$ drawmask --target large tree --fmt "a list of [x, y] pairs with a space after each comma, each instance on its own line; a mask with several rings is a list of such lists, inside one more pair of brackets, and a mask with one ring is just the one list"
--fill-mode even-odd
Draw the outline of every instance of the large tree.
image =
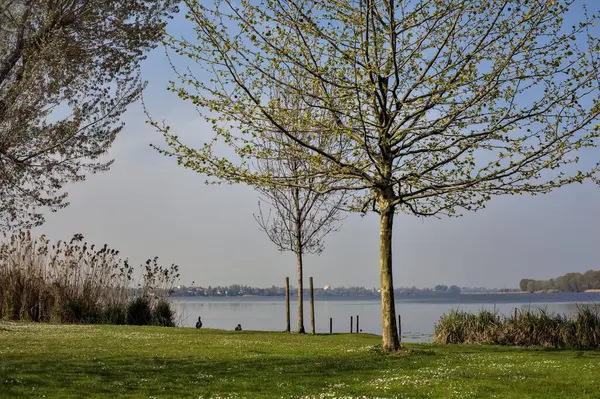
[[[569, 0], [371, 0], [290, 1], [276, 0], [217, 0], [211, 7], [187, 0], [187, 18], [195, 25], [196, 39], [170, 38], [169, 46], [187, 59], [190, 69], [180, 73], [181, 80], [171, 88], [184, 99], [192, 101], [212, 124], [215, 136], [198, 149], [188, 146], [165, 125], [156, 124], [164, 133], [168, 147], [162, 151], [177, 158], [182, 165], [209, 176], [254, 185], [296, 186], [283, 176], [266, 175], [253, 168], [249, 159], [276, 157], [266, 143], [272, 139], [266, 132], [276, 129], [304, 149], [293, 154], [311, 163], [310, 175], [334, 176], [340, 182], [330, 189], [354, 190], [354, 210], [372, 210], [380, 215], [380, 272], [384, 350], [399, 349], [392, 277], [392, 228], [395, 214], [400, 211], [419, 216], [459, 215], [462, 210], [476, 211], [495, 195], [538, 194], [591, 177], [599, 168], [594, 164], [577, 165], [579, 149], [597, 146], [598, 130], [599, 44], [592, 32], [596, 16], [585, 13], [581, 3]], [[274, 92], [288, 92], [302, 99], [304, 106], [321, 111], [301, 127], [284, 125], [288, 111], [271, 97]], [[344, 150], [333, 153], [301, 138], [308, 131], [345, 142]], [[220, 143], [228, 144], [235, 152], [220, 152]]]
[[[303, 280], [304, 254], [321, 254], [325, 246], [324, 237], [339, 227], [345, 196], [343, 192], [328, 190], [337, 183], [329, 175], [311, 175], [313, 165], [304, 157], [298, 157], [297, 153], [309, 151], [288, 137], [277, 129], [271, 129], [270, 139], [263, 142], [274, 157], [258, 157], [253, 164], [254, 169], [261, 175], [270, 175], [289, 178], [291, 185], [261, 185], [257, 187], [263, 201], [270, 205], [271, 209], [267, 214], [259, 201], [259, 211], [255, 218], [260, 228], [276, 246], [281, 251], [290, 251], [296, 255], [298, 302], [298, 310], [297, 329], [298, 333], [304, 333]], [[308, 125], [315, 114], [324, 113], [284, 95], [273, 98], [290, 118], [285, 125], [298, 132], [303, 141], [332, 152], [339, 151], [344, 143], [332, 141], [330, 135], [324, 134], [314, 137], [309, 130], [301, 134], [299, 130]], [[270, 134], [264, 130], [260, 133], [265, 136]], [[299, 126], [296, 130], [293, 125]]]
[[127, 106], [137, 99], [144, 85], [139, 76], [139, 64], [145, 57], [144, 53], [155, 46], [163, 36], [166, 16], [176, 10], [172, 0], [0, 0], [0, 231], [37, 225], [43, 222], [42, 210], [57, 210], [67, 205], [66, 193], [61, 188], [67, 183], [84, 179], [87, 173], [106, 170], [110, 165], [109, 161], [99, 159], [108, 149], [123, 126], [119, 119]]

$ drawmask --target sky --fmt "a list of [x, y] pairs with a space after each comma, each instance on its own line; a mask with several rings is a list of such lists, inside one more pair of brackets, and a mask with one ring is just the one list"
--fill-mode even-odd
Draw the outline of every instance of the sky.
[[[164, 265], [175, 263], [180, 266], [181, 284], [214, 285], [244, 284], [263, 287], [283, 285], [286, 275], [295, 281], [295, 257], [289, 253], [280, 253], [259, 229], [253, 217], [257, 209], [258, 195], [251, 187], [237, 185], [206, 186], [204, 177], [178, 166], [174, 159], [165, 158], [148, 145], [163, 143], [162, 136], [147, 124], [141, 104], [137, 103], [130, 107], [124, 118], [126, 126], [108, 155], [116, 161], [109, 172], [91, 176], [86, 181], [68, 187], [71, 206], [63, 210], [47, 215], [47, 222], [34, 233], [45, 233], [51, 240], [66, 239], [81, 232], [88, 242], [112, 246], [136, 264], [158, 255]], [[583, 272], [589, 269], [600, 269], [600, 187], [588, 183], [561, 189], [545, 196], [502, 197], [493, 199], [483, 211], [451, 219], [424, 219], [402, 214], [394, 220], [394, 286], [432, 287], [438, 284], [503, 288], [516, 288], [521, 278], [547, 279], [569, 272]], [[315, 285], [379, 287], [379, 220], [376, 214], [361, 216], [349, 213], [340, 230], [327, 237], [325, 252], [320, 256], [307, 255], [305, 259], [305, 277], [314, 276]], [[144, 78], [150, 81], [144, 95], [145, 104], [155, 119], [165, 119], [180, 134], [193, 140], [211, 135], [210, 127], [203, 123], [196, 110], [165, 89], [173, 75], [163, 49], [152, 51], [143, 67]], [[181, 17], [171, 24], [182, 35], [190, 32]]]

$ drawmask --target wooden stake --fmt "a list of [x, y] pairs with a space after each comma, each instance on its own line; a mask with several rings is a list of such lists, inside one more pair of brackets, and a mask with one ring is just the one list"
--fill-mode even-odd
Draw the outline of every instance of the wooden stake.
[[332, 318], [330, 318], [330, 325], [329, 323], [330, 327], [330, 334], [332, 334]]
[[356, 333], [359, 333], [360, 332], [359, 325], [359, 315], [357, 315], [356, 318]]
[[401, 315], [398, 315], [398, 337], [400, 343], [401, 341], [402, 332], [401, 323]]
[[310, 299], [310, 311], [311, 327], [311, 331], [314, 336], [315, 333], [315, 323], [314, 306], [314, 302], [313, 281], [313, 277], [309, 277], [309, 281]]
[[350, 332], [352, 335], [353, 331], [353, 316], [350, 316]]
[[286, 292], [286, 331], [289, 332], [291, 331], [290, 312], [290, 294], [289, 281], [289, 277], [286, 277], [285, 284], [287, 285], [285, 286]]

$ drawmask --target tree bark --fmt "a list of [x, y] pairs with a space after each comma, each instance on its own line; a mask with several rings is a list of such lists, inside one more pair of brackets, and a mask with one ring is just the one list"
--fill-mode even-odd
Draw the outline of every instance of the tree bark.
[[302, 253], [300, 250], [297, 254], [297, 258], [298, 290], [298, 333], [305, 333], [303, 321], [303, 262], [303, 258]]
[[400, 348], [396, 319], [392, 270], [392, 231], [395, 208], [392, 206], [384, 206], [381, 208], [380, 231], [380, 276], [382, 309], [382, 342], [384, 351], [394, 351]]

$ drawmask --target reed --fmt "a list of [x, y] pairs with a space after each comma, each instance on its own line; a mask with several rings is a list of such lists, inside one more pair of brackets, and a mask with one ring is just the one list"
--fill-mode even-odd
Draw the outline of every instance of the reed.
[[443, 315], [435, 325], [435, 342], [439, 344], [453, 344], [468, 343], [491, 344], [511, 346], [532, 346], [573, 349], [600, 349], [600, 313], [597, 305], [578, 305], [575, 313], [570, 316], [549, 313], [544, 309], [531, 310], [531, 309], [517, 311], [509, 317], [502, 315], [495, 311], [482, 310], [478, 313], [474, 314], [458, 310], [453, 310]]
[[152, 314], [159, 308], [162, 316], [151, 318], [150, 324], [174, 324], [164, 321], [165, 311], [161, 299], [168, 296], [175, 281], [179, 276], [177, 266], [164, 267], [158, 264], [158, 258], [149, 259], [141, 268], [139, 282], [134, 281], [134, 269], [126, 259], [121, 260], [119, 251], [110, 248], [106, 245], [98, 247], [85, 241], [83, 235], [77, 233], [68, 241], [59, 241], [53, 244], [44, 236], [33, 238], [30, 231], [23, 231], [10, 237], [0, 245], [0, 319], [25, 320], [39, 322], [126, 324], [130, 317], [132, 300], [141, 300], [146, 302]]

